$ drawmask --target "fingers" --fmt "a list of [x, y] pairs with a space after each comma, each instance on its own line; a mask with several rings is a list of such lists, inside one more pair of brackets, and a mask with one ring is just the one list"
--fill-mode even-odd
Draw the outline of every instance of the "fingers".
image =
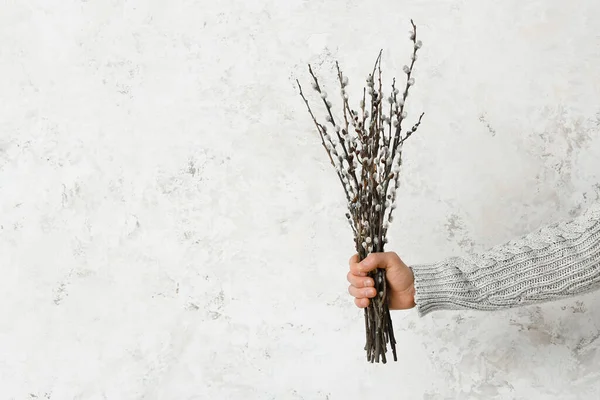
[[359, 269], [359, 256], [360, 255], [356, 254], [351, 257], [349, 261], [350, 271], [353, 274], [359, 276], [363, 276], [363, 277], [367, 276], [367, 272], [361, 272]]
[[349, 260], [350, 272], [355, 275], [360, 276], [366, 276], [368, 275], [364, 272], [360, 272], [359, 269], [359, 256], [358, 254], [354, 254]]
[[397, 255], [393, 252], [383, 252], [381, 253], [371, 253], [363, 260], [359, 263], [355, 264], [356, 273], [357, 275], [364, 274], [377, 268], [386, 269], [395, 265], [396, 265], [399, 259]]
[[369, 306], [370, 302], [371, 301], [367, 298], [363, 298], [359, 299], [355, 298], [354, 301], [356, 306], [360, 308], [365, 308]]
[[368, 298], [372, 298], [376, 296], [376, 292], [375, 288], [371, 287], [365, 288], [358, 288], [354, 286], [350, 285], [348, 288], [348, 292], [354, 297], [358, 299]]
[[401, 266], [402, 262], [396, 253], [392, 252], [387, 252], [383, 253], [371, 253], [363, 260], [359, 262], [360, 259], [358, 254], [354, 254], [349, 261], [350, 270], [347, 275], [347, 279], [350, 284], [348, 291], [355, 298], [354, 301], [356, 306], [360, 308], [364, 308], [368, 307], [370, 303], [369, 299], [375, 297], [377, 293], [374, 287], [374, 283], [373, 279], [367, 276], [369, 272], [378, 268], [386, 269]]
[[374, 285], [374, 281], [372, 278], [368, 277], [358, 276], [353, 274], [350, 270], [347, 275], [347, 279], [349, 283], [353, 286], [358, 287], [356, 288], [373, 287]]

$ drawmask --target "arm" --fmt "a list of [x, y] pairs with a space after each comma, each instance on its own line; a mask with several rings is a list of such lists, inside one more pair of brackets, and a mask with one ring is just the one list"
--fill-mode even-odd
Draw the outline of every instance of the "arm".
[[437, 263], [415, 265], [411, 267], [414, 275], [415, 303], [421, 317], [434, 310], [470, 309], [479, 310], [496, 310], [549, 301], [584, 293], [600, 288], [600, 206], [595, 206], [573, 220], [553, 224], [515, 240], [496, 246], [485, 252], [469, 257], [453, 257]]

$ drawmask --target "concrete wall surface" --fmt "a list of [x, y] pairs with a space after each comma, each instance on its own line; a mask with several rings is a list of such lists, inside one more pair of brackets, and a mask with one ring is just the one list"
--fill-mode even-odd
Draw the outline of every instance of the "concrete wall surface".
[[600, 293], [492, 313], [469, 311], [436, 312], [420, 318], [414, 310], [393, 313], [400, 361], [384, 365], [365, 362], [364, 320], [347, 292], [347, 261], [354, 252], [342, 189], [295, 87], [296, 77], [309, 88], [308, 62], [312, 64], [335, 100], [334, 61], [338, 59], [349, 78], [353, 105], [381, 47], [385, 83], [399, 77], [412, 49], [407, 34], [413, 17], [423, 44], [415, 69], [416, 82], [407, 104], [409, 118], [426, 111], [420, 130], [406, 143], [397, 211], [387, 245], [409, 264], [435, 261], [480, 251], [550, 222], [574, 216], [600, 198], [600, 2], [593, 0], [494, 1], [490, 0], [302, 0], [109, 0], [17, 1], [0, 2], [0, 399], [308, 399], [600, 399]]

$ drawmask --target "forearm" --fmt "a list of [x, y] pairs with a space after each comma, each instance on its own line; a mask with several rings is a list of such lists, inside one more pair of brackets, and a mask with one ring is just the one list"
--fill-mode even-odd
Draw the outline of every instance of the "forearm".
[[412, 265], [415, 281], [415, 301], [420, 317], [434, 310], [468, 309], [481, 310], [496, 310], [543, 302], [584, 293], [600, 288], [600, 207], [595, 206], [573, 220], [553, 224], [515, 240], [470, 257], [453, 257], [437, 263]]

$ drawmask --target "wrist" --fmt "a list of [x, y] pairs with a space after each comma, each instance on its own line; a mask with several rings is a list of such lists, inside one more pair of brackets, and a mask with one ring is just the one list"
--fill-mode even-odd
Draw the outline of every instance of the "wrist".
[[415, 302], [415, 293], [414, 276], [414, 272], [412, 268], [408, 267], [410, 271], [411, 275], [411, 283], [408, 290], [410, 304], [411, 304], [410, 308], [411, 308], [415, 307], [416, 303]]

